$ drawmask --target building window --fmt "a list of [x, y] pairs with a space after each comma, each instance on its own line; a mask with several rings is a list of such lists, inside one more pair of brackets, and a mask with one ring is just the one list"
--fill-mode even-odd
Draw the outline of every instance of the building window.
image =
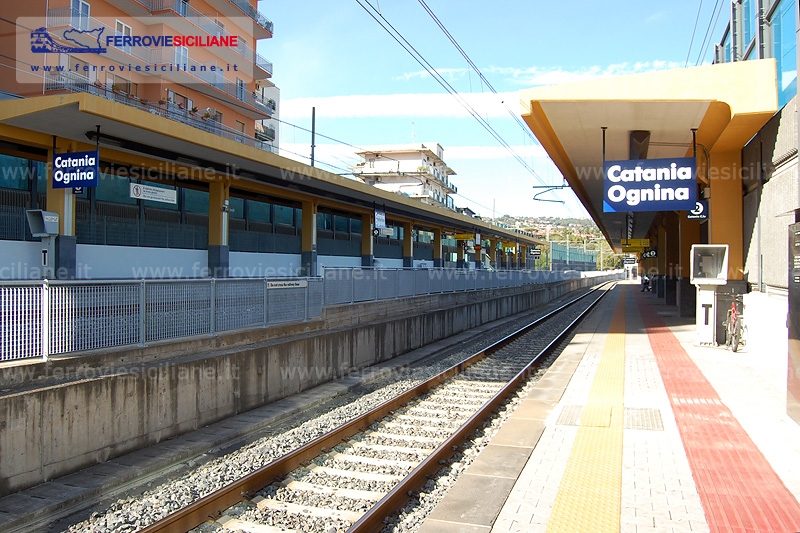
[[203, 214], [208, 214], [209, 204], [209, 193], [205, 191], [201, 191], [187, 188], [184, 191], [184, 210], [188, 212], [193, 212]]
[[779, 106], [783, 106], [797, 94], [797, 70], [796, 35], [795, 2], [791, 0], [781, 0], [771, 18], [773, 53], [777, 63], [778, 89]]
[[69, 70], [73, 73], [84, 78], [90, 79], [94, 79], [94, 67], [81, 58], [70, 55], [69, 58]]
[[295, 225], [294, 224], [294, 209], [291, 207], [279, 205], [274, 205], [275, 217], [275, 223], [280, 224], [291, 226]]
[[236, 78], [236, 96], [239, 100], [244, 101], [246, 93], [246, 85], [245, 81], [239, 78]]
[[742, 6], [741, 10], [742, 18], [742, 50], [746, 51], [754, 37], [757, 19], [756, 20], [757, 0], [742, 0]]
[[[121, 22], [122, 21], [117, 20], [116, 23], [115, 35], [120, 36], [125, 36], [129, 37], [133, 34], [130, 26]], [[117, 48], [123, 51], [128, 54], [132, 53], [131, 52], [131, 45], [124, 45]]]
[[117, 87], [121, 91], [131, 96], [138, 96], [138, 84], [134, 83], [127, 79], [119, 76], [118, 75], [114, 75], [113, 81], [112, 85]]
[[221, 21], [218, 19], [215, 21], [217, 26], [216, 31], [216, 35], [219, 37], [225, 35], [225, 24]]
[[181, 46], [179, 47], [175, 47], [175, 63], [178, 65], [188, 65], [189, 60], [188, 49], [189, 48]]
[[80, 30], [87, 31], [90, 29], [90, 4], [82, 0], [71, 0], [71, 18], [70, 23], [72, 27]]
[[730, 32], [726, 32], [723, 42], [723, 62], [732, 62], [731, 55], [731, 43]]
[[179, 0], [177, 3], [177, 13], [183, 17], [187, 17], [189, 8], [189, 0]]

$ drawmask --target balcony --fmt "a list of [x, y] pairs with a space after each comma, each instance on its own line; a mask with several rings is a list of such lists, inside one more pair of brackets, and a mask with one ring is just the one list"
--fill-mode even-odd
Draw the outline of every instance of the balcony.
[[429, 178], [437, 181], [454, 194], [457, 194], [457, 187], [448, 179], [447, 175], [439, 171], [433, 166], [428, 166], [423, 164], [417, 167], [417, 172], [425, 175]]
[[224, 125], [210, 118], [204, 119], [202, 112], [193, 113], [189, 110], [181, 109], [173, 104], [167, 103], [162, 104], [145, 101], [112, 90], [104, 85], [91, 82], [87, 79], [72, 72], [51, 73], [45, 80], [45, 91], [62, 91], [87, 93], [97, 96], [172, 120], [185, 124], [189, 126], [269, 152], [273, 152], [272, 143], [266, 140], [250, 137], [234, 129]]
[[274, 142], [276, 136], [276, 132], [274, 126], [267, 126], [262, 129], [258, 129], [258, 125], [255, 131], [255, 136], [257, 140], [269, 142]]
[[[216, 22], [182, 0], [149, 0], [152, 12], [171, 11], [190, 23], [194, 28], [176, 28], [187, 34], [191, 33], [197, 27], [208, 35], [219, 36], [230, 36]], [[224, 55], [227, 51], [236, 52], [232, 56], [225, 59], [233, 62], [237, 61], [236, 55], [244, 59], [262, 71], [268, 77], [272, 77], [273, 67], [271, 62], [256, 52], [245, 43], [239, 42], [236, 48], [219, 48], [219, 52]]]
[[[99, 20], [91, 17], [81, 16], [80, 12], [67, 7], [54, 8], [47, 11], [47, 28], [53, 30], [62, 28], [89, 31], [102, 29], [102, 34], [96, 37], [100, 39], [100, 45], [107, 49], [106, 57], [118, 63], [127, 64], [133, 58], [142, 64], [151, 64], [158, 56], [157, 50], [147, 47], [123, 47], [105, 46], [105, 37], [114, 36], [116, 30]], [[75, 36], [76, 41], [67, 42], [59, 37], [60, 41], [70, 47], [74, 47], [78, 42], [87, 47], [97, 47], [99, 42], [93, 37], [86, 34], [79, 34]]]
[[266, 31], [271, 38], [273, 35], [273, 23], [262, 14], [258, 9], [253, 7], [247, 0], [231, 0], [229, 1], [237, 7], [253, 20], [257, 25]]

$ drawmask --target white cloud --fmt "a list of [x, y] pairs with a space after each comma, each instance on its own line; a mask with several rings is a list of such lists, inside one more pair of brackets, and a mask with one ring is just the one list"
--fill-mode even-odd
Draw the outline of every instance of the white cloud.
[[[575, 69], [570, 69], [562, 67], [550, 67], [544, 68], [535, 66], [526, 68], [506, 67], [489, 67], [481, 71], [488, 77], [494, 79], [501, 78], [502, 83], [510, 83], [525, 87], [573, 82], [610, 76], [640, 73], [655, 70], [679, 68], [683, 65], [676, 62], [671, 62], [656, 60], [651, 62], [621, 63], [604, 66], [591, 66]], [[438, 72], [445, 73], [452, 79], [464, 77], [471, 70], [466, 68], [457, 68], [455, 69], [443, 69]], [[420, 78], [426, 78], [430, 76], [427, 71], [415, 71], [403, 75], [395, 79], [408, 80]]]
[[[451, 94], [395, 94], [391, 95], [358, 95], [300, 98], [281, 101], [281, 119], [292, 120], [310, 117], [310, 108], [315, 107], [318, 113], [329, 118], [434, 117], [466, 118], [470, 116], [464, 107]], [[465, 101], [483, 116], [508, 116], [508, 112], [504, 106], [503, 101], [511, 103], [510, 108], [518, 113], [518, 95], [514, 93], [495, 94], [491, 93], [467, 94], [460, 95]]]
[[[470, 114], [455, 96], [445, 93], [424, 94], [412, 93], [408, 94], [374, 95], [355, 95], [288, 99], [281, 102], [281, 118], [289, 121], [309, 118], [311, 107], [316, 107], [320, 114], [330, 118], [372, 118], [405, 117], [469, 118]], [[525, 69], [493, 67], [485, 71], [487, 75], [494, 74], [505, 77], [505, 82], [524, 87], [548, 85], [582, 81], [604, 77], [639, 73], [680, 67], [678, 63], [663, 61], [612, 64], [604, 67], [594, 66], [573, 70], [558, 67], [552, 68], [529, 67]], [[497, 93], [485, 92], [481, 93], [460, 93], [460, 97], [484, 118], [509, 118], [509, 111], [519, 114], [518, 94], [514, 92]], [[428, 75], [426, 71], [405, 73], [404, 80]], [[443, 69], [451, 76], [466, 73], [467, 69]]]

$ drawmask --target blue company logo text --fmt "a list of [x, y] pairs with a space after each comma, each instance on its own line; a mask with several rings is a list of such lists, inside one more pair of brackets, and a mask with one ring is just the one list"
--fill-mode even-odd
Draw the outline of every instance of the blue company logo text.
[[99, 171], [99, 151], [74, 152], [58, 154], [54, 154], [53, 166], [52, 187], [58, 188], [96, 187], [98, 185]]
[[[67, 46], [56, 43], [52, 38], [46, 28], [41, 27], [31, 32], [31, 51], [35, 53], [66, 53], [70, 54], [79, 53], [92, 53], [99, 54], [107, 52], [107, 48], [101, 46], [101, 39], [105, 28], [98, 28], [91, 30], [83, 30], [71, 29], [63, 31], [63, 39], [78, 45], [76, 46]], [[81, 39], [92, 43], [88, 45], [81, 42]], [[96, 43], [97, 46], [92, 46]]]
[[692, 210], [696, 205], [696, 160], [692, 158], [608, 161], [604, 165], [604, 189], [603, 212], [613, 212]]

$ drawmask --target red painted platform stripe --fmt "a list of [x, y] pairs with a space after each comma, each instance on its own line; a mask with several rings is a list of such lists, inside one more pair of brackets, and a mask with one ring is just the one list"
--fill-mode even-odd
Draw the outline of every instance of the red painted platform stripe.
[[730, 533], [767, 533], [800, 531], [800, 504], [788, 489], [730, 411], [663, 321], [641, 295], [637, 295], [637, 301], [662, 378], [669, 397], [697, 488], [711, 532]]

